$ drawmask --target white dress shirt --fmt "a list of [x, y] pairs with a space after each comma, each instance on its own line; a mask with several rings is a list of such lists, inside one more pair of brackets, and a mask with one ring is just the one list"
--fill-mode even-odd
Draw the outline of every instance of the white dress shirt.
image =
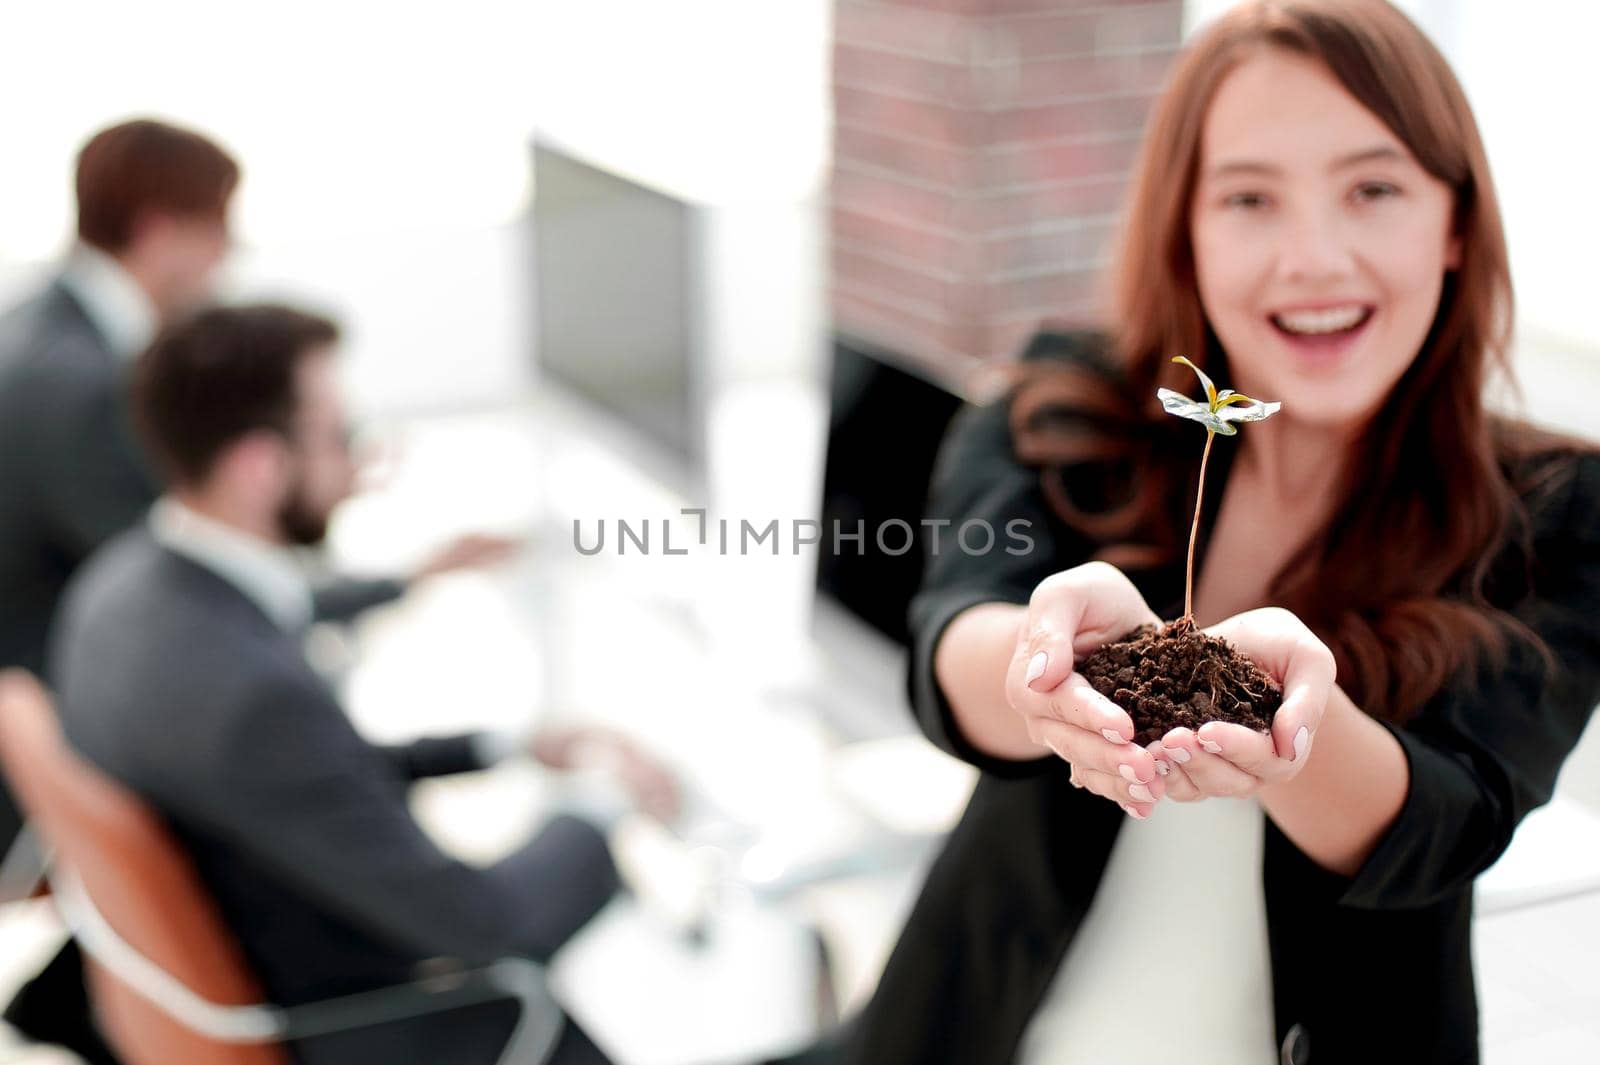
[[159, 315], [153, 302], [145, 291], [114, 257], [90, 245], [79, 243], [70, 252], [59, 279], [80, 303], [93, 324], [120, 360], [131, 360], [143, 351], [155, 336], [159, 323]]
[[1190, 804], [1162, 802], [1148, 821], [1123, 824], [1089, 910], [1021, 1040], [1018, 1065], [1114, 1065], [1179, 1060], [1187, 1065], [1273, 1065], [1277, 1057], [1262, 870], [1265, 816], [1257, 800], [1212, 799]]
[[279, 627], [290, 633], [304, 633], [313, 618], [312, 587], [290, 548], [266, 541], [199, 513], [167, 496], [152, 506], [148, 523], [154, 539], [166, 548], [193, 561], [227, 581], [253, 601]]

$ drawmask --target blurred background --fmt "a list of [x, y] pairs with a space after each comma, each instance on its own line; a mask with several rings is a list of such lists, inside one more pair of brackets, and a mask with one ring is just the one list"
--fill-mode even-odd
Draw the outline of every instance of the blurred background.
[[[385, 739], [450, 728], [602, 720], [650, 740], [693, 782], [685, 847], [638, 845], [662, 886], [659, 898], [618, 902], [558, 963], [567, 1004], [620, 1062], [725, 1061], [796, 1044], [868, 995], [930, 856], [963, 805], [972, 775], [915, 737], [901, 690], [903, 617], [919, 557], [876, 542], [819, 553], [797, 522], [917, 520], [934, 448], [959, 402], [976, 397], [1044, 320], [1093, 325], [1096, 284], [1147, 108], [1186, 33], [1229, 4], [1210, 0], [786, 0], [782, 3], [623, 0], [225, 5], [185, 0], [63, 2], [10, 8], [0, 20], [0, 91], [6, 171], [0, 206], [0, 303], [19, 299], [54, 267], [73, 228], [72, 158], [92, 131], [135, 114], [171, 120], [210, 134], [243, 162], [227, 294], [308, 302], [346, 323], [343, 370], [375, 462], [368, 491], [339, 515], [330, 560], [341, 570], [390, 573], [463, 531], [488, 528], [531, 540], [514, 567], [441, 581], [350, 631], [319, 632], [316, 648], [365, 734]], [[1588, 313], [1600, 227], [1587, 104], [1600, 96], [1600, 8], [1546, 0], [1402, 1], [1462, 76], [1486, 140], [1510, 240], [1519, 304], [1516, 360], [1530, 417], [1591, 434], [1600, 376], [1600, 326]], [[1484, 885], [1477, 943], [1488, 1062], [1521, 1062], [1592, 1044], [1600, 982], [1581, 947], [1600, 936], [1600, 747], [1591, 735], [1565, 773], [1558, 802], [1534, 817]], [[421, 788], [417, 812], [459, 854], [491, 858], [538, 818], [544, 783], [533, 770], [508, 769]], [[0, 910], [0, 994], [7, 994], [62, 936], [44, 905]], [[739, 551], [740, 528], [777, 522], [777, 540]], [[67, 1060], [17, 1047], [7, 1061]]]

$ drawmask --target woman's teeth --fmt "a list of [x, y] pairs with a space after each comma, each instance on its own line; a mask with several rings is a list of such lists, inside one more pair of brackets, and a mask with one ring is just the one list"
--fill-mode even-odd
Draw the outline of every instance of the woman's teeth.
[[1323, 310], [1288, 312], [1271, 315], [1271, 321], [1286, 332], [1305, 335], [1320, 335], [1346, 331], [1362, 324], [1371, 313], [1370, 309], [1361, 305], [1352, 305], [1345, 307]]

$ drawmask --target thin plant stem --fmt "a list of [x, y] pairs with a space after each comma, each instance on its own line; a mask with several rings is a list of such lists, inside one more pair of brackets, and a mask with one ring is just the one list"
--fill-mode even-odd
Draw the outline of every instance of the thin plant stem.
[[1195, 548], [1201, 514], [1207, 462], [1215, 432], [1207, 429], [1207, 438], [1202, 460], [1196, 504], [1187, 558], [1185, 609], [1185, 617], [1192, 625], [1194, 620], [1192, 604], [1193, 577]]

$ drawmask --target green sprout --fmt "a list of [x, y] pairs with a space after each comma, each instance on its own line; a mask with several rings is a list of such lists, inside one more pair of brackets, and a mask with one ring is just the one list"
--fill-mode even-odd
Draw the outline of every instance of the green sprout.
[[1279, 411], [1282, 403], [1258, 401], [1229, 389], [1217, 390], [1208, 376], [1184, 356], [1176, 356], [1171, 361], [1188, 366], [1199, 377], [1207, 397], [1205, 402], [1194, 401], [1181, 394], [1165, 388], [1158, 389], [1157, 395], [1167, 413], [1198, 422], [1206, 427], [1208, 433], [1202, 459], [1196, 505], [1191, 531], [1187, 560], [1184, 620], [1193, 625], [1192, 596], [1195, 546], [1202, 507], [1206, 468], [1213, 439], [1218, 434], [1231, 436], [1237, 433], [1234, 423], [1264, 420]]

